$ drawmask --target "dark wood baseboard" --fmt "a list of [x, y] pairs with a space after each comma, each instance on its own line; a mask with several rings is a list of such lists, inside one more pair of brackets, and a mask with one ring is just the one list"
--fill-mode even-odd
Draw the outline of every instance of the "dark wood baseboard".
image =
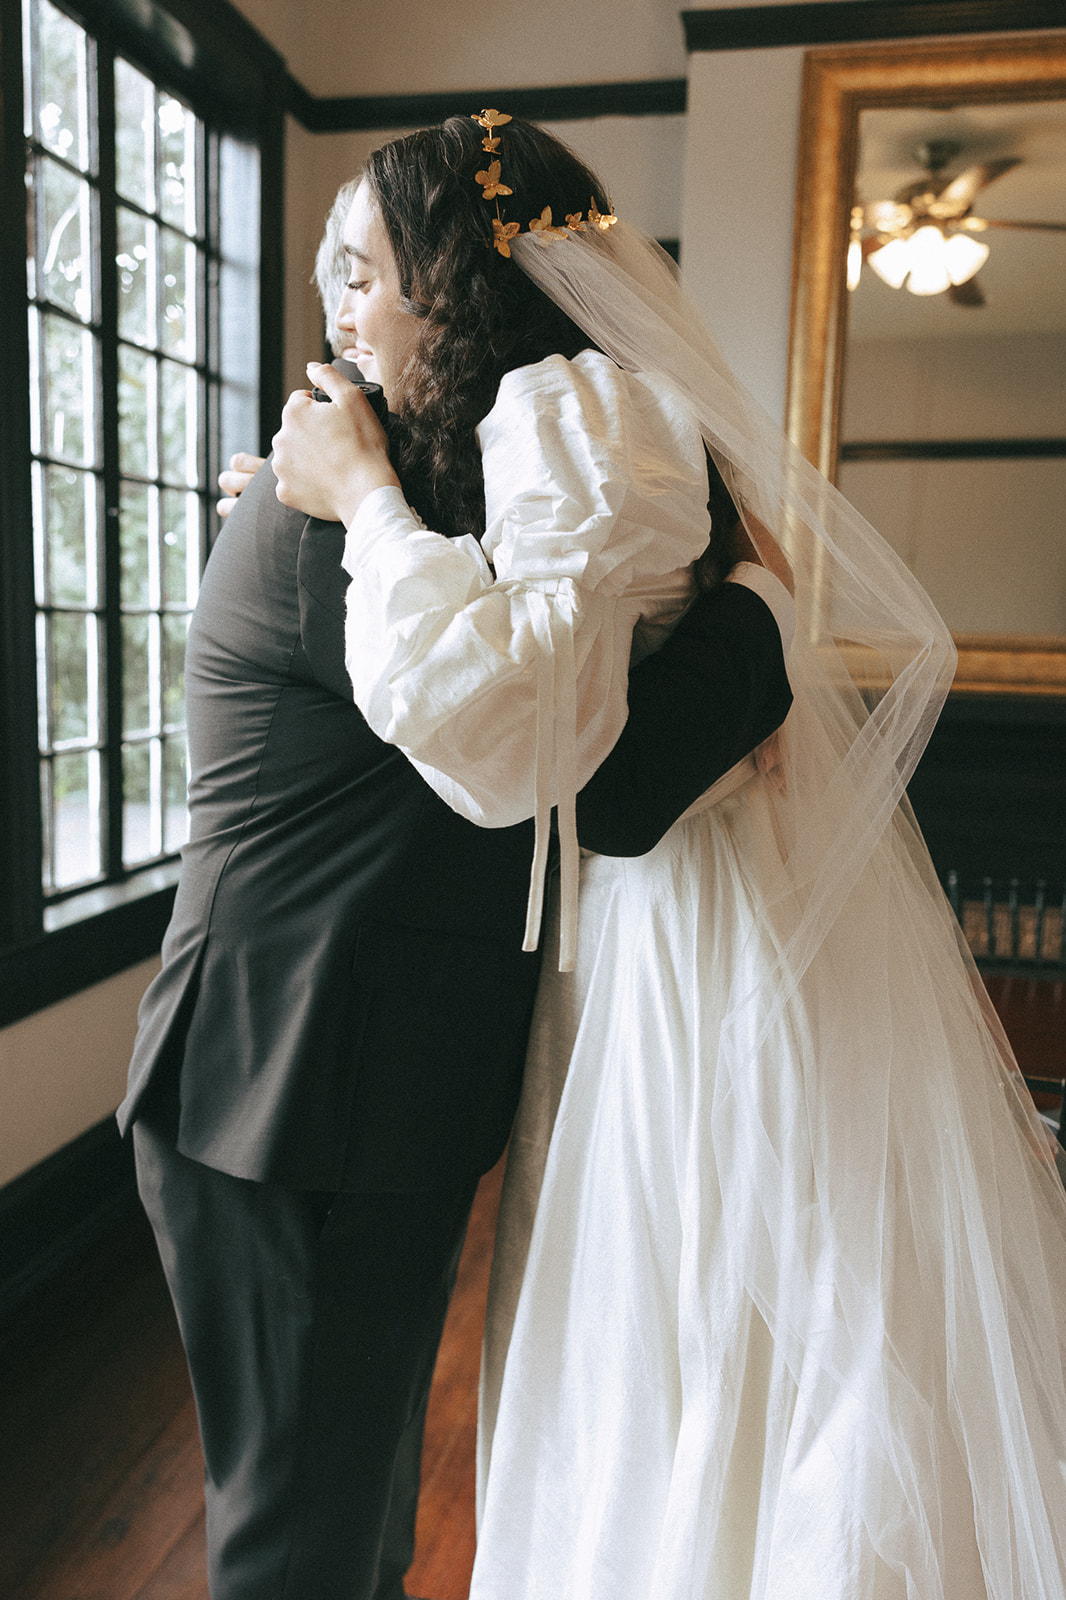
[[110, 1116], [0, 1190], [0, 1324], [31, 1296], [106, 1235], [138, 1204], [131, 1143], [121, 1140], [115, 1122]]

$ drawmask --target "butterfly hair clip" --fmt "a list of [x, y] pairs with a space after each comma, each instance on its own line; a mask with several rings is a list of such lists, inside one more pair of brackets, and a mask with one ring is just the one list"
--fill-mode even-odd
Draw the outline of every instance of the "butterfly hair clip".
[[554, 224], [551, 206], [545, 206], [539, 216], [532, 218], [525, 229], [519, 222], [505, 220], [500, 209], [500, 196], [513, 196], [513, 189], [502, 181], [502, 162], [498, 153], [501, 142], [499, 130], [512, 120], [510, 115], [488, 107], [471, 117], [483, 130], [482, 147], [489, 157], [484, 169], [475, 173], [475, 180], [482, 189], [482, 196], [486, 201], [495, 202], [496, 214], [492, 224], [493, 234], [491, 246], [506, 258], [511, 258], [511, 241], [522, 232], [528, 232], [540, 246], [548, 247], [556, 240], [590, 229], [605, 231], [616, 224], [618, 219], [611, 208], [605, 213], [600, 213], [593, 196], [587, 212], [567, 213], [564, 226]]

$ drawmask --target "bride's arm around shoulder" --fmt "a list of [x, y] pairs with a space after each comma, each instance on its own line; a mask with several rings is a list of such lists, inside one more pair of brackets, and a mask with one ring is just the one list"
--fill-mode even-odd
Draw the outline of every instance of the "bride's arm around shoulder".
[[348, 594], [347, 659], [356, 701], [379, 736], [404, 748], [449, 803], [483, 825], [506, 825], [534, 813], [537, 744], [548, 716], [575, 724], [578, 786], [602, 760], [624, 726], [631, 631], [639, 614], [674, 608], [689, 591], [691, 565], [707, 540], [706, 479], [702, 442], [669, 391], [621, 371], [599, 353], [585, 352], [571, 361], [559, 356], [508, 373], [478, 433], [485, 479], [486, 525], [483, 537], [449, 540], [423, 527], [394, 487], [368, 495], [349, 528], [344, 561], [352, 579]]

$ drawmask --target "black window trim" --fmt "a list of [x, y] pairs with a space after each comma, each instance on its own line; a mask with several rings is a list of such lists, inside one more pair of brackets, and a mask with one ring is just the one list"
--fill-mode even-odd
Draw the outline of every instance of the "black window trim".
[[[171, 911], [178, 868], [176, 860], [152, 865], [119, 885], [92, 888], [50, 906], [46, 931], [40, 875], [40, 816], [36, 716], [24, 687], [35, 682], [33, 555], [26, 532], [31, 520], [28, 375], [21, 0], [0, 0], [0, 203], [6, 226], [0, 232], [0, 381], [5, 400], [0, 427], [0, 918], [0, 1026], [6, 1026], [149, 958], [157, 952]], [[257, 144], [261, 163], [259, 448], [265, 452], [282, 405], [283, 161], [287, 77], [283, 59], [226, 0], [52, 0], [97, 38], [181, 98], [212, 126]]]

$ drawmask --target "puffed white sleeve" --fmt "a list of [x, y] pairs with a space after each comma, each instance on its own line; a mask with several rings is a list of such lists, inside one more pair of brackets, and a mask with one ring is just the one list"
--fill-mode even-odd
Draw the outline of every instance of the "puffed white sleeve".
[[635, 623], [675, 613], [691, 592], [691, 564], [707, 543], [706, 472], [701, 438], [670, 391], [654, 381], [622, 372], [602, 355], [585, 352], [572, 361], [557, 356], [505, 375], [494, 407], [478, 429], [486, 489], [486, 534], [450, 540], [424, 528], [395, 488], [379, 489], [365, 499], [346, 536], [346, 660], [356, 702], [376, 734], [403, 749], [434, 789], [456, 810], [482, 826], [504, 826], [534, 816], [537, 834], [527, 945], [536, 943], [551, 806], [557, 805], [566, 903], [577, 860], [574, 795], [613, 747], [625, 721], [629, 659]]

